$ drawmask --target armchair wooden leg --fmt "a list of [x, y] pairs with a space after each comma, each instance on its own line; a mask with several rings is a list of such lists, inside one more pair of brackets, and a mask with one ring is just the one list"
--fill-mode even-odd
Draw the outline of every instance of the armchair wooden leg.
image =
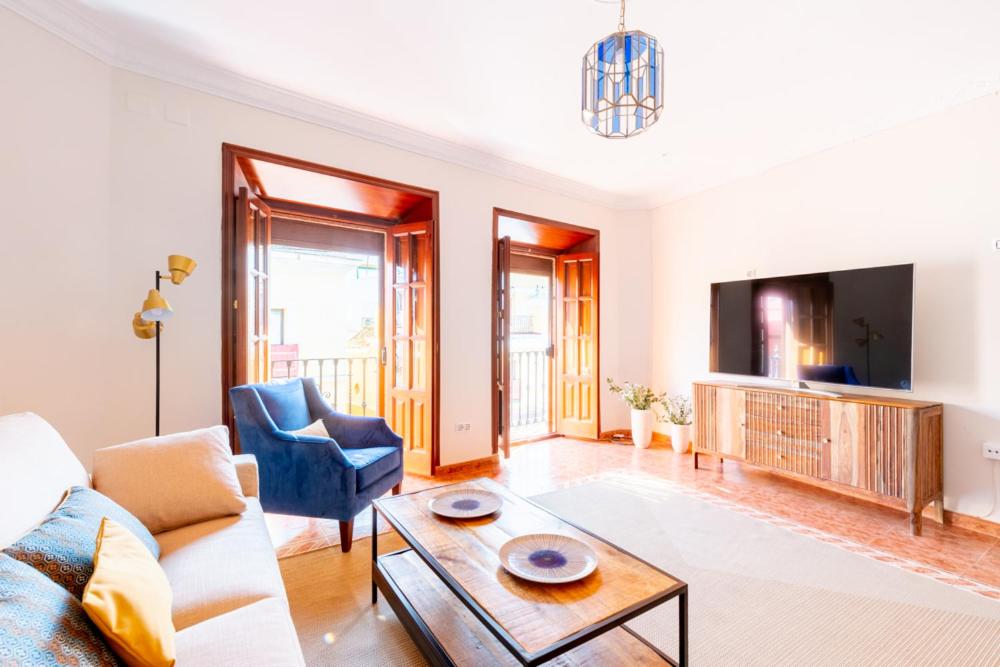
[[354, 518], [348, 521], [339, 521], [339, 527], [342, 552], [346, 553], [350, 551], [352, 546], [353, 536]]
[[392, 495], [399, 495], [401, 492], [402, 486], [402, 482], [399, 483], [392, 488]]

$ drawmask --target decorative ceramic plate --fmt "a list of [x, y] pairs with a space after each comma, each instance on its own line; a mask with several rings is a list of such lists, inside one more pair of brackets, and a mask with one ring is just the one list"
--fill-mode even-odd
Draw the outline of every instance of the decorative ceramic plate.
[[552, 533], [538, 533], [516, 537], [503, 544], [499, 553], [501, 563], [506, 570], [516, 576], [530, 581], [544, 583], [565, 583], [580, 580], [592, 573], [597, 567], [597, 555], [588, 545], [574, 538], [564, 535]]
[[475, 518], [486, 516], [496, 512], [502, 505], [501, 497], [491, 492], [475, 488], [463, 488], [443, 492], [429, 501], [428, 506], [431, 511], [441, 516], [458, 519]]

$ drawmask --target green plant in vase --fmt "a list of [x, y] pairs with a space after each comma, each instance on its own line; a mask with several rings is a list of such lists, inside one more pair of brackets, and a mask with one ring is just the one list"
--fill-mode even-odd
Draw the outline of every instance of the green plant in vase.
[[692, 439], [693, 425], [693, 413], [690, 398], [686, 395], [675, 395], [668, 397], [661, 397], [659, 402], [665, 412], [662, 421], [669, 423], [669, 434], [673, 450], [679, 453], [687, 452]]
[[645, 385], [626, 382], [619, 385], [613, 378], [608, 378], [607, 383], [611, 392], [619, 396], [629, 407], [631, 412], [632, 439], [635, 446], [641, 448], [648, 448], [652, 440], [653, 426], [657, 418], [652, 406], [665, 400], [666, 393], [658, 394]]

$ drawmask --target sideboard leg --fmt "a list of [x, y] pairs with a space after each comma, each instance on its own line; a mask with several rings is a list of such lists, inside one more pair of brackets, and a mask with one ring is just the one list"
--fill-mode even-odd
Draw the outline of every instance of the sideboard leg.
[[910, 531], [912, 536], [920, 536], [922, 533], [922, 514], [920, 510], [909, 511], [909, 517]]
[[935, 520], [943, 526], [945, 522], [945, 520], [943, 500], [944, 499], [940, 498], [934, 502]]
[[693, 453], [693, 457], [694, 469], [698, 469], [699, 454], [698, 451], [694, 451]]

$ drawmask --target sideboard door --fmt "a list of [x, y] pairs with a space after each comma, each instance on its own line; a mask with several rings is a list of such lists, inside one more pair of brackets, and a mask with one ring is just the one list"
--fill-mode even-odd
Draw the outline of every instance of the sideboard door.
[[870, 472], [872, 465], [868, 440], [866, 415], [868, 406], [861, 403], [826, 401], [824, 407], [826, 412], [824, 442], [828, 447], [828, 479], [863, 489], [869, 489]]
[[715, 402], [715, 419], [716, 441], [719, 452], [733, 457], [746, 458], [746, 392], [740, 389], [719, 387], [716, 391]]

